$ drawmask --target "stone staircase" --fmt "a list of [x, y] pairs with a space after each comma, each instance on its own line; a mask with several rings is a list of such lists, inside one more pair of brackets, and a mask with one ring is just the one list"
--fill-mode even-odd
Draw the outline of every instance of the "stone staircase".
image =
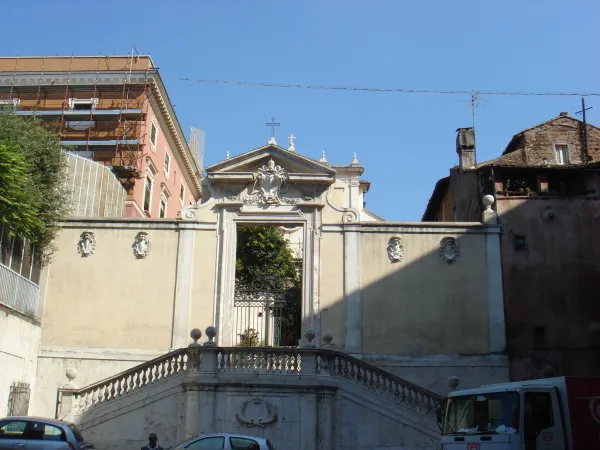
[[228, 432], [266, 436], [274, 443], [275, 448], [298, 449], [338, 449], [385, 448], [438, 449], [440, 431], [435, 419], [444, 398], [342, 352], [327, 349], [297, 348], [217, 347], [210, 342], [202, 346], [195, 344], [172, 352], [107, 379], [81, 389], [59, 389], [58, 418], [76, 422], [88, 441], [94, 443], [98, 450], [142, 447], [148, 432], [158, 432], [162, 447], [174, 446], [201, 433]]

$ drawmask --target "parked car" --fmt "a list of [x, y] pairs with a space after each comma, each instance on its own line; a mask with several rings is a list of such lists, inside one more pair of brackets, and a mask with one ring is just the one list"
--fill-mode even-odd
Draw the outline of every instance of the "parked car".
[[190, 440], [174, 448], [177, 449], [188, 449], [192, 450], [207, 449], [219, 449], [242, 450], [274, 450], [274, 448], [268, 439], [247, 435], [224, 433], [216, 433], [214, 434], [204, 434]]
[[74, 424], [54, 419], [31, 417], [9, 417], [0, 419], [0, 450], [82, 450], [93, 449], [92, 445], [85, 442], [80, 432]]

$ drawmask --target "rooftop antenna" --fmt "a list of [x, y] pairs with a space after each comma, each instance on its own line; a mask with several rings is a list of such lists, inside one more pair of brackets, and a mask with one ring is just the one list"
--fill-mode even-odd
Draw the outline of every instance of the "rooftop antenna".
[[574, 114], [582, 114], [582, 120], [583, 126], [581, 135], [582, 139], [582, 151], [584, 158], [584, 163], [588, 161], [588, 150], [587, 131], [586, 114], [586, 110], [592, 109], [594, 107], [587, 107], [586, 109], [585, 102], [585, 97], [581, 98], [582, 109]]

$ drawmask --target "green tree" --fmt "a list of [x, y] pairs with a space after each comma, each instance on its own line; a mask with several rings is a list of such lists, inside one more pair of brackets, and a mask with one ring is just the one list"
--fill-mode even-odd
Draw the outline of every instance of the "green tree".
[[58, 223], [66, 218], [70, 208], [69, 192], [65, 182], [66, 156], [60, 145], [58, 133], [43, 126], [38, 119], [21, 117], [8, 110], [0, 110], [0, 220], [11, 234], [29, 239], [47, 258], [54, 250], [52, 242], [58, 229]]
[[[256, 287], [253, 282], [264, 282], [266, 277], [268, 287], [278, 289], [285, 288], [285, 308], [271, 308], [271, 315], [276, 314], [278, 318], [278, 323], [281, 328], [281, 339], [278, 345], [295, 346], [300, 336], [300, 328], [302, 285], [302, 262], [296, 260], [281, 232], [276, 226], [239, 226], [237, 234], [236, 287]], [[260, 336], [252, 334], [257, 330], [246, 330], [240, 337], [240, 345], [259, 345]]]
[[299, 287], [301, 282], [301, 277], [297, 269], [298, 265], [281, 232], [275, 226], [239, 226], [237, 232], [236, 280], [243, 285], [248, 285], [260, 277], [269, 276], [275, 284], [284, 283]]

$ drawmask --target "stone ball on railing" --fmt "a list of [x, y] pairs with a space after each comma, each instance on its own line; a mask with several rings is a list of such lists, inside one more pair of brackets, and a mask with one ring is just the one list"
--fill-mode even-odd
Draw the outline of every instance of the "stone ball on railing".
[[198, 340], [201, 338], [202, 334], [200, 330], [196, 328], [195, 328], [191, 330], [190, 335], [194, 342], [193, 343], [189, 345], [189, 347], [198, 346], [200, 346], [200, 344], [198, 344]]
[[329, 348], [333, 347], [332, 340], [333, 342], [333, 334], [331, 331], [327, 331], [323, 333], [322, 338], [324, 345], [325, 348]]
[[460, 382], [459, 378], [455, 376], [452, 376], [448, 378], [448, 386], [453, 390], [454, 390], [459, 386]]
[[66, 370], [65, 374], [70, 383], [71, 382], [76, 379], [77, 375], [78, 375], [77, 370], [73, 368], [70, 368]]
[[487, 210], [489, 210], [494, 203], [495, 201], [495, 199], [493, 195], [488, 194], [483, 197], [482, 201]]
[[76, 369], [72, 368], [70, 368], [65, 371], [66, 379], [67, 377], [68, 381], [63, 387], [67, 389], [76, 389], [77, 387], [73, 381], [74, 381], [78, 374]]
[[210, 326], [205, 329], [206, 336], [210, 339], [204, 343], [204, 346], [210, 347], [212, 346], [216, 346], [216, 344], [213, 339], [214, 339], [217, 333], [216, 327], [212, 326]]
[[316, 336], [316, 332], [311, 328], [306, 328], [304, 332], [304, 336], [306, 341], [304, 348], [315, 348], [315, 346], [312, 342]]

